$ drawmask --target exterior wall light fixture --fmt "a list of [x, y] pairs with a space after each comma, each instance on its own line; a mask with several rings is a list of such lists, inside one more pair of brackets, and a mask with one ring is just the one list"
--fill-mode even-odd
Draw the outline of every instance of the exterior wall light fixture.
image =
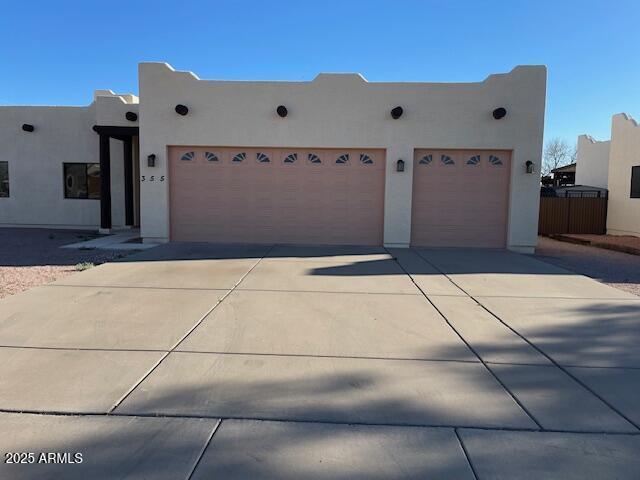
[[506, 116], [507, 112], [507, 110], [503, 107], [499, 107], [495, 109], [494, 109], [492, 113], [494, 119], [498, 120], [501, 119]]
[[150, 167], [155, 167], [156, 161], [156, 156], [155, 154], [151, 154], [147, 156], [147, 166]]
[[398, 159], [396, 163], [396, 171], [399, 172], [404, 172], [405, 168], [405, 164], [404, 160], [400, 159]]
[[34, 127], [32, 124], [26, 124], [26, 123], [21, 126], [22, 130], [26, 132], [33, 132], [35, 128]]
[[283, 105], [279, 105], [276, 110], [276, 111], [279, 116], [283, 118], [287, 116], [288, 114], [288, 109]]
[[179, 115], [183, 116], [187, 115], [189, 111], [188, 107], [182, 104], [179, 104], [175, 106], [175, 110]]
[[125, 118], [129, 121], [134, 122], [138, 120], [138, 116], [135, 112], [129, 111], [127, 111], [125, 115]]
[[390, 112], [393, 119], [399, 119], [403, 114], [403, 108], [400, 106], [396, 106]]
[[525, 163], [526, 171], [527, 174], [531, 174], [535, 172], [534, 164], [531, 160], [527, 160]]

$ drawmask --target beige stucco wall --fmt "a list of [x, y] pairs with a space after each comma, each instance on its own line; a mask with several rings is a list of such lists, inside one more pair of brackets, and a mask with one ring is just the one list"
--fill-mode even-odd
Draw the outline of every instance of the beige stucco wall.
[[576, 172], [576, 185], [580, 185], [593, 186], [608, 189], [609, 152], [610, 148], [610, 141], [597, 141], [588, 135], [579, 135], [577, 143]]
[[139, 110], [138, 97], [129, 94], [125, 95], [116, 94], [110, 90], [96, 90], [94, 93], [94, 100], [96, 108], [96, 113], [95, 124], [106, 126], [114, 126], [137, 127], [140, 123], [137, 121], [128, 121], [125, 116], [127, 110], [137, 114]]
[[[508, 239], [509, 248], [531, 252], [536, 244], [539, 201], [539, 173], [526, 175], [524, 163], [530, 159], [540, 171], [547, 68], [540, 66], [520, 66], [506, 74], [492, 75], [482, 82], [453, 84], [429, 83], [369, 83], [357, 74], [322, 74], [309, 82], [254, 82], [202, 81], [190, 72], [177, 72], [165, 63], [141, 63], [139, 67], [140, 95], [140, 137], [141, 175], [167, 178], [165, 182], [145, 182], [141, 184], [141, 229], [145, 241], [167, 241], [169, 236], [167, 145], [193, 145], [299, 147], [384, 148], [387, 152], [384, 243], [393, 246], [408, 246], [410, 240], [413, 149], [419, 148], [513, 149]], [[508, 109], [507, 117], [499, 121], [492, 118], [492, 110], [500, 105]], [[403, 106], [405, 113], [401, 119], [393, 121], [388, 112], [396, 105]], [[175, 114], [174, 107], [179, 103], [187, 105], [191, 110], [185, 118]], [[284, 119], [277, 117], [275, 109], [280, 103], [288, 107], [289, 115]], [[156, 168], [147, 168], [145, 158], [151, 153], [157, 156]], [[395, 162], [400, 158], [406, 161], [405, 173], [395, 172]]]
[[[137, 109], [137, 105], [127, 105], [117, 99], [109, 98], [105, 101], [106, 111], [100, 115], [102, 99], [100, 91], [93, 104], [83, 107], [36, 106], [20, 106], [0, 107], [0, 161], [7, 161], [9, 165], [10, 198], [0, 198], [0, 226], [18, 226], [72, 228], [99, 228], [100, 210], [99, 200], [87, 199], [64, 199], [63, 162], [99, 162], [99, 137], [92, 129], [98, 118], [108, 119], [119, 106], [121, 118], [126, 109], [133, 108]], [[124, 225], [123, 145], [121, 141], [111, 139], [112, 221], [115, 227]], [[21, 126], [25, 123], [33, 124], [36, 130], [31, 133], [22, 131]]]
[[623, 113], [612, 116], [612, 130], [609, 165], [609, 200], [608, 205], [607, 228], [608, 233], [617, 235], [628, 234], [640, 236], [640, 198], [630, 198], [631, 174], [631, 166], [640, 166], [640, 126], [634, 119]]

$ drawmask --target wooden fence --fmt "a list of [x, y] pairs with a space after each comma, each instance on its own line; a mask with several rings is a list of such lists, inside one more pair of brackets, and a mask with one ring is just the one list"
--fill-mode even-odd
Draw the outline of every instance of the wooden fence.
[[543, 235], [558, 234], [606, 234], [607, 200], [606, 196], [596, 197], [572, 197], [540, 197], [539, 234]]

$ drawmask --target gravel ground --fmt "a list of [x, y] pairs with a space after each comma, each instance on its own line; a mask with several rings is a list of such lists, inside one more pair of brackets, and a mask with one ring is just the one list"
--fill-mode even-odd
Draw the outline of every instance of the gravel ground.
[[51, 282], [77, 271], [76, 265], [85, 262], [96, 264], [104, 263], [124, 256], [131, 252], [104, 250], [86, 250], [66, 249], [58, 248], [63, 245], [88, 240], [97, 236], [83, 231], [40, 229], [0, 228], [0, 298], [40, 285]]
[[613, 250], [636, 254], [640, 254], [640, 237], [624, 235], [602, 235], [580, 234], [564, 234], [563, 237], [590, 242], [592, 246], [603, 248], [607, 248], [608, 247]]
[[539, 241], [535, 256], [542, 260], [590, 277], [617, 288], [640, 296], [640, 256], [589, 246], [557, 241], [546, 237], [539, 237]]
[[569, 235], [569, 236], [594, 242], [610, 243], [608, 244], [627, 246], [640, 249], [640, 237], [636, 237], [628, 235], [604, 235], [582, 234], [573, 234]]

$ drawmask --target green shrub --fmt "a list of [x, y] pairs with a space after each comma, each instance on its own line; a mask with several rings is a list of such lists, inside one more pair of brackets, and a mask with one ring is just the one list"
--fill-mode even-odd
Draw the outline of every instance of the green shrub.
[[95, 266], [94, 263], [90, 262], [82, 262], [75, 265], [75, 270], [78, 271], [83, 271], [94, 267]]

